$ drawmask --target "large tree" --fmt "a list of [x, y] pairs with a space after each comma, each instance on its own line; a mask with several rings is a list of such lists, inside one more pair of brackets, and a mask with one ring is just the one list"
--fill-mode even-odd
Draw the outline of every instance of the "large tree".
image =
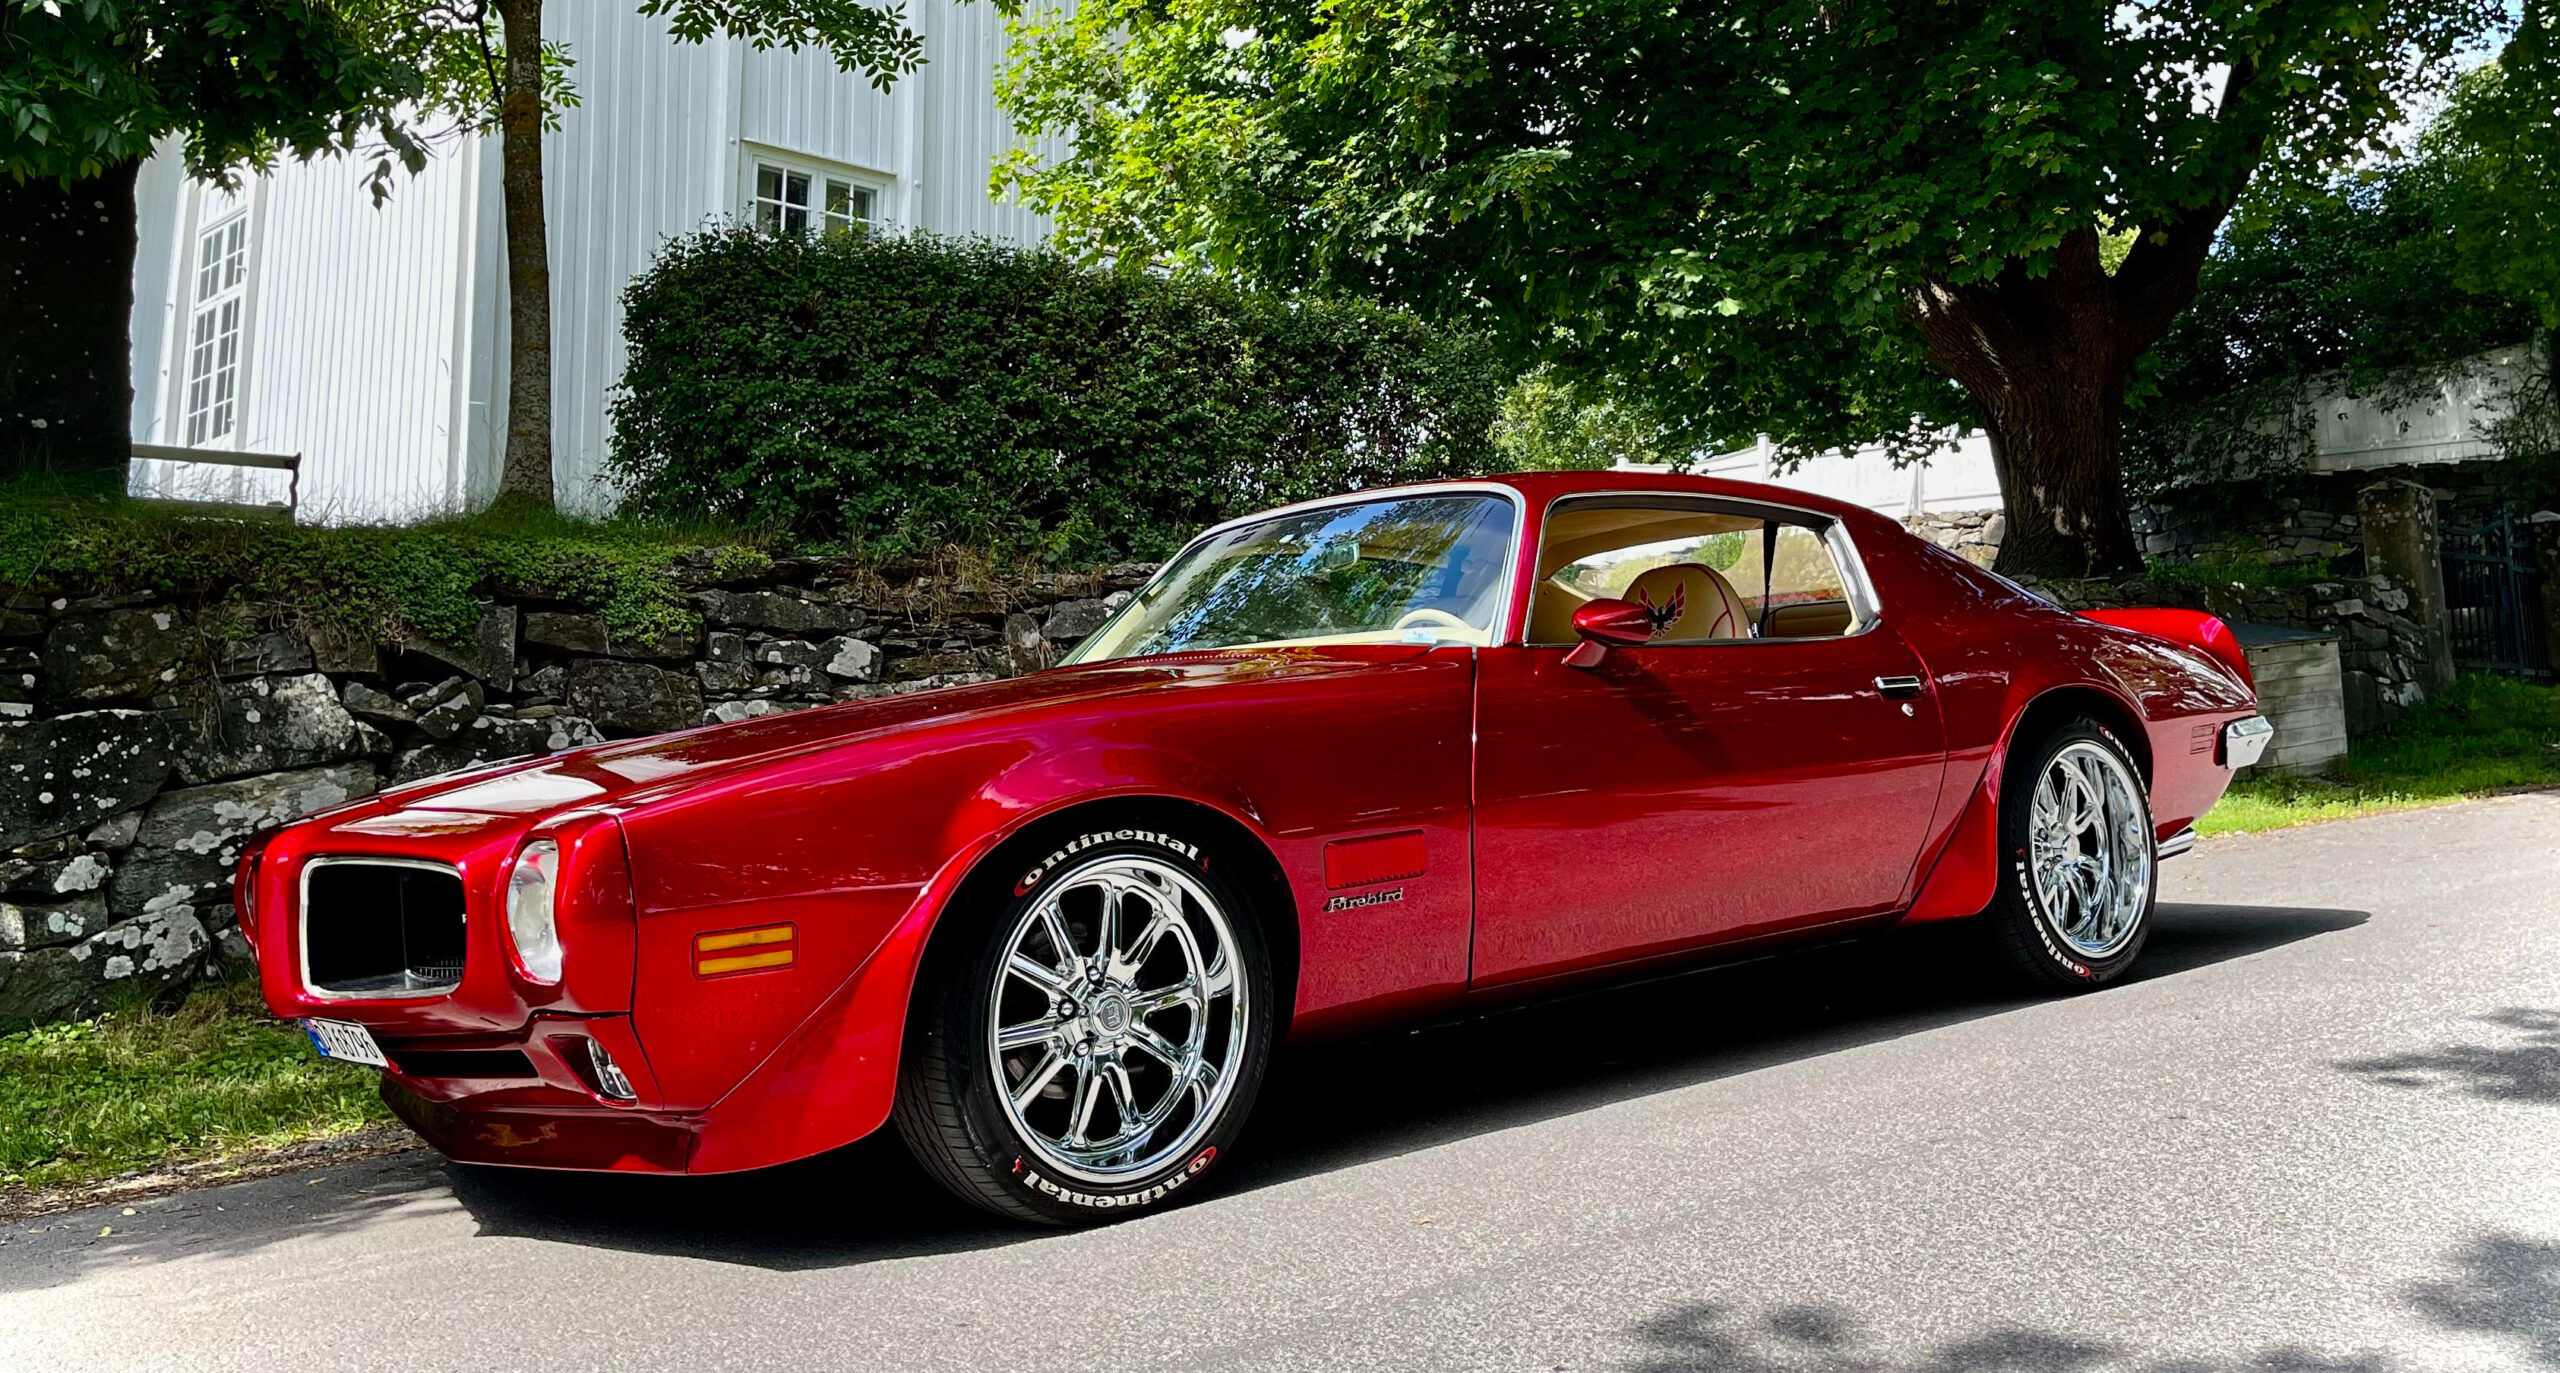
[[2560, 72], [2551, 60], [2549, 15], [2530, 15], [2497, 61], [2464, 75], [2407, 155], [2353, 169], [2323, 184], [2257, 187], [2243, 200], [2203, 269], [2194, 301], [2153, 354], [2126, 432], [2126, 465], [2135, 487], [2241, 484], [2300, 473], [2317, 442], [2313, 399], [2342, 393], [2397, 410], [2436, 395], [2451, 375], [2486, 376], [2483, 361], [2511, 344], [2536, 343], [2488, 437], [2536, 472], [2554, 457], [2553, 419], [2560, 411], [2552, 332], [2560, 329]]
[[385, 60], [342, 5], [325, 0], [0, 0], [0, 477], [33, 470], [117, 485], [129, 454], [132, 278], [137, 239], [134, 191], [139, 165], [163, 135], [182, 134], [189, 170], [210, 180], [289, 154], [370, 151], [378, 189], [395, 159], [416, 165], [420, 150], [400, 126], [395, 107], [420, 87], [416, 73]]
[[1701, 442], [1767, 432], [1792, 453], [1881, 440], [1904, 458], [1925, 452], [1945, 425], [1977, 422], [1989, 431], [2010, 517], [2001, 566], [2031, 572], [2121, 571], [2139, 564], [2124, 505], [2118, 448], [2128, 382], [2191, 297], [2208, 248], [2253, 174], [2304, 174], [2359, 154], [2401, 118], [2405, 96], [2446, 79], [2460, 51], [2505, 19], [2497, 0], [1594, 0], [1563, 6], [1541, 0], [1089, 0], [1016, 19], [1023, 43], [1003, 89], [1027, 148], [998, 175], [1057, 218], [1069, 243], [1134, 271], [1158, 263], [1230, 271], [1270, 286], [1351, 291], [1483, 323], [1525, 360], [1642, 391]]
[[[555, 502], [551, 441], [551, 289], [543, 184], [542, 135], [577, 98], [568, 77], [573, 53], [543, 39], [544, 0], [413, 0], [413, 14], [385, 40], [405, 52], [428, 79], [428, 105], [444, 118], [448, 131], [470, 136], [495, 130], [499, 139], [509, 304], [508, 423], [498, 501], [550, 508]], [[760, 48], [824, 47], [845, 72], [860, 72], [881, 88], [921, 63], [921, 40], [902, 23], [902, 5], [851, 0], [636, 0], [639, 14], [663, 18], [678, 40], [698, 43], [716, 35], [745, 40]]]

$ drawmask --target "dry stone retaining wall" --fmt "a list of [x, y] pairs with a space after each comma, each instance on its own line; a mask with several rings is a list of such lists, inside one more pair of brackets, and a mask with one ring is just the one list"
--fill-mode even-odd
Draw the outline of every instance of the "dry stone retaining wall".
[[229, 899], [230, 871], [247, 842], [294, 817], [396, 784], [485, 761], [1031, 671], [1051, 664], [1154, 571], [1147, 563], [1015, 578], [890, 575], [820, 560], [781, 560], [748, 578], [712, 580], [708, 561], [680, 571], [702, 622], [694, 632], [626, 643], [580, 607], [526, 598], [490, 600], [466, 643], [394, 642], [305, 618], [294, 607], [147, 595], [77, 598], [18, 592], [0, 603], [0, 1033], [94, 1011], [122, 985], [155, 992], [249, 967]]

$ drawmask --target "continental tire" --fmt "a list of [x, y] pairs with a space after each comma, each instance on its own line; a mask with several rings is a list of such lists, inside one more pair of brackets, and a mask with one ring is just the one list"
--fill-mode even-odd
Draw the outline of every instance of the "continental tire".
[[1231, 1145], [1261, 1084], [1276, 1018], [1265, 940], [1253, 909], [1224, 879], [1198, 835], [1131, 828], [1078, 835], [1015, 879], [1009, 897], [951, 916], [971, 923], [954, 932], [965, 941], [918, 990], [894, 1116], [901, 1134], [924, 1167], [960, 1197], [1011, 1219], [1068, 1226], [1111, 1220], [1196, 1195], [1204, 1175]]
[[2092, 719], [2067, 720], [2037, 739], [2021, 741], [2003, 778], [2000, 817], [2002, 868], [1999, 893], [1987, 915], [1990, 940], [1998, 957], [2034, 986], [2063, 991], [2089, 990], [2117, 980], [2133, 965], [2149, 935], [2156, 897], [2157, 857], [2153, 821], [2140, 771], [2116, 735]]

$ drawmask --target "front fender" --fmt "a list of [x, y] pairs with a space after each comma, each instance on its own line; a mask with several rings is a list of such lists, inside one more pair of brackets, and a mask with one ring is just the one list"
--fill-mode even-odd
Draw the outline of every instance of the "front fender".
[[[912, 983], [939, 916], [990, 851], [1067, 808], [1144, 797], [1200, 806], [1258, 840], [1277, 864], [1291, 909], [1268, 912], [1296, 938], [1294, 1034], [1422, 1013], [1463, 996], [1471, 912], [1468, 748], [1474, 657], [1467, 649], [1390, 646], [1284, 653], [1170, 665], [1143, 705], [1117, 695], [873, 735], [844, 747], [779, 758], [651, 799], [628, 815], [641, 934], [634, 1020], [674, 1111], [703, 1115], [695, 1166], [708, 1171], [781, 1161], [857, 1139], [887, 1118]], [[1341, 897], [1325, 857], [1329, 845], [1404, 834], [1420, 838], [1426, 860], [1381, 901]], [[786, 927], [796, 962], [732, 976], [701, 977], [694, 959], [704, 934]]]
[[941, 828], [945, 858], [862, 964], [768, 1056], [706, 1113], [689, 1171], [709, 1173], [761, 1167], [805, 1157], [868, 1135], [885, 1124], [895, 1103], [899, 1058], [918, 974], [935, 931], [972, 874], [1007, 845], [1068, 811], [1118, 800], [1175, 801], [1214, 809], [1263, 838], [1249, 806], [1215, 770], [1176, 755], [1100, 749], [1044, 753], [998, 775], [952, 808]]
[[[1263, 819], [1243, 784], [1220, 767], [1176, 747], [1088, 741], [1070, 747], [1045, 749], [1021, 759], [988, 780], [952, 810], [942, 834], [942, 851], [955, 855], [978, 845], [981, 852], [1070, 807], [1115, 799], [1160, 798], [1208, 806], [1258, 834], [1264, 829]], [[1002, 836], [994, 843], [982, 843], [988, 835]]]

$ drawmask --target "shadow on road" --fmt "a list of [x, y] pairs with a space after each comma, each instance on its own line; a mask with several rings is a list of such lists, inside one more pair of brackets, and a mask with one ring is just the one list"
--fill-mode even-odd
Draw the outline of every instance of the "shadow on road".
[[[1933, 927], [1714, 968], [1498, 1012], [1456, 1026], [1285, 1050], [1218, 1190], [1242, 1190], [2038, 1004], [1989, 975], [1967, 929]], [[739, 1175], [681, 1179], [456, 1167], [418, 1154], [332, 1171], [325, 1179], [279, 1178], [192, 1194], [152, 1208], [170, 1224], [120, 1222], [116, 1237], [67, 1245], [30, 1264], [26, 1250], [0, 1248], [0, 1291], [72, 1280], [83, 1266], [245, 1252], [308, 1235], [363, 1227], [417, 1206], [462, 1207], [487, 1234], [801, 1271], [1034, 1241], [1056, 1234], [1003, 1225], [950, 1198], [907, 1158], [891, 1130], [844, 1149], [786, 1167]], [[2163, 904], [2135, 981], [2174, 976], [2363, 923], [2365, 913], [2338, 910]], [[100, 1218], [82, 1212], [56, 1221], [97, 1228]]]
[[[2099, 1373], [2397, 1373], [2417, 1367], [2394, 1355], [2365, 1351], [2338, 1353], [2284, 1344], [2210, 1359], [2158, 1356], [2112, 1341], [2023, 1326], [2002, 1326], [1940, 1342], [1915, 1353], [1884, 1352], [1876, 1332], [1847, 1309], [1834, 1304], [1802, 1304], [1751, 1311], [1709, 1300], [1675, 1305], [1637, 1324], [1632, 1333], [1648, 1353], [1632, 1365], [1633, 1373]], [[2520, 1349], [2537, 1365], [2560, 1368], [2560, 1246], [2496, 1233], [2481, 1237], [2450, 1258], [2451, 1276], [2414, 1285], [2405, 1297], [2420, 1314], [2445, 1330], [2489, 1337]]]
[[[1229, 1190], [1283, 1180], [2039, 1004], [2044, 998], [2023, 994], [1988, 964], [1971, 927], [1939, 925], [1572, 996], [1486, 1016], [1456, 1027], [1298, 1050], [1279, 1059], [1248, 1134], [1221, 1184]], [[2368, 915], [2345, 910], [2162, 904], [2130, 985], [2169, 977], [2361, 924]]]
[[891, 1128], [823, 1156], [769, 1170], [694, 1178], [552, 1173], [448, 1164], [454, 1195], [479, 1223], [481, 1232], [793, 1270], [833, 1267], [925, 1254], [948, 1253], [1037, 1239], [1044, 1233], [1006, 1224], [955, 1199], [914, 1164]]
[[2479, 1018], [2480, 1022], [2510, 1032], [2501, 1043], [2466, 1042], [2449, 1044], [2410, 1053], [2342, 1062], [2339, 1066], [2379, 1084], [2410, 1089], [2456, 1088], [2492, 1100], [2560, 1105], [2560, 1011], [2515, 1006]]
[[[1219, 1190], [1242, 1190], [2033, 1004], [1987, 971], [1967, 928], [1933, 927], [1579, 994], [1431, 1030], [1296, 1048], [1282, 1054]], [[847, 1149], [771, 1172], [695, 1179], [537, 1174], [454, 1168], [456, 1195], [488, 1232], [800, 1270], [1038, 1239], [1041, 1233], [995, 1224], [946, 1196], [886, 1132]], [[2163, 904], [2137, 980], [2167, 977], [2363, 923], [2364, 912]]]
[[2440, 1325], [2452, 1330], [2508, 1337], [2522, 1342], [2541, 1365], [2560, 1369], [2560, 1245], [2511, 1234], [2495, 1233], [2480, 1237], [2453, 1257], [2453, 1277], [2415, 1285], [2408, 1295], [2413, 1304]]

